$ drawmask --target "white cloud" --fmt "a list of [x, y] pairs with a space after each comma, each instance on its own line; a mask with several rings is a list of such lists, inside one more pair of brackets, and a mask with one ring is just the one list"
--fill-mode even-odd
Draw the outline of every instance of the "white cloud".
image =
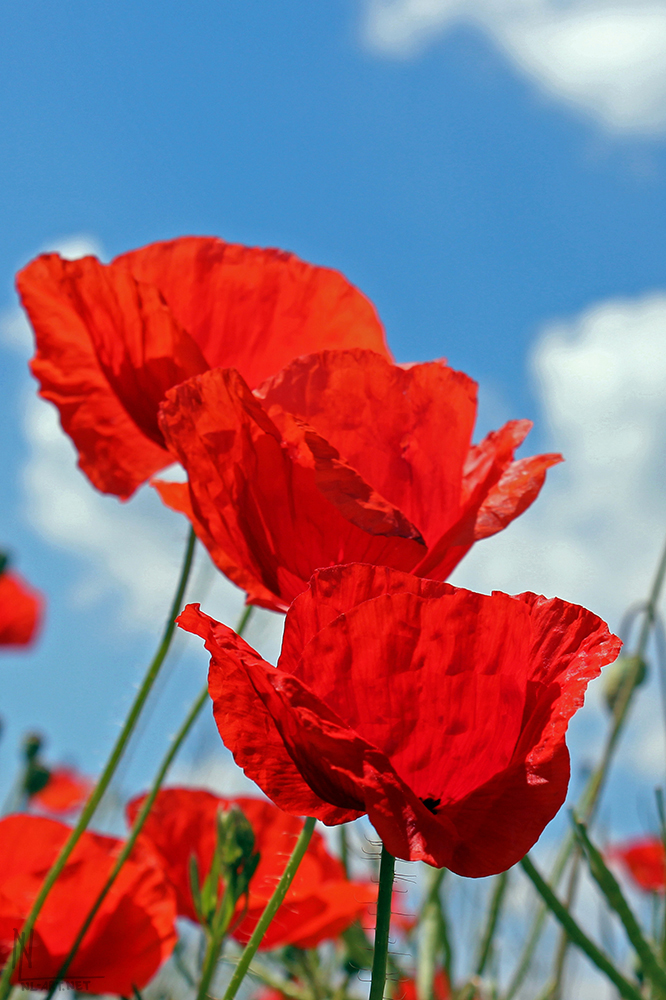
[[563, 453], [566, 463], [551, 470], [544, 491], [531, 509], [504, 532], [476, 546], [455, 574], [455, 582], [513, 592], [529, 589], [585, 604], [616, 624], [626, 607], [646, 595], [666, 532], [666, 295], [654, 295], [633, 301], [612, 301], [595, 306], [570, 322], [549, 326], [538, 340], [531, 358], [550, 435], [549, 446]]
[[481, 28], [524, 74], [528, 75], [543, 91], [591, 115], [612, 130], [650, 133], [666, 131], [666, 4], [657, 0], [573, 0], [563, 3], [556, 0], [365, 0], [364, 35], [371, 47], [395, 56], [413, 56], [433, 39], [460, 22], [471, 23]]

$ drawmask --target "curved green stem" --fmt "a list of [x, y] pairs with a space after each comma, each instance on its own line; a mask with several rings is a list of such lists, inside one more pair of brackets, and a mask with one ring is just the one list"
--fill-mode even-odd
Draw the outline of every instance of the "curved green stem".
[[560, 923], [572, 942], [578, 946], [597, 967], [616, 987], [621, 996], [628, 1000], [643, 1000], [640, 991], [620, 973], [610, 961], [585, 934], [548, 885], [527, 856], [520, 863], [526, 873], [543, 899], [546, 905]]
[[248, 970], [250, 964], [272, 919], [282, 903], [310, 841], [316, 822], [314, 818], [307, 818], [282, 876], [271, 898], [267, 904], [243, 952], [222, 1000], [233, 1000]]
[[379, 878], [379, 888], [377, 902], [377, 912], [371, 984], [369, 996], [369, 1000], [382, 1000], [384, 993], [386, 978], [392, 897], [395, 859], [382, 844]]
[[[142, 710], [168, 652], [175, 629], [175, 618], [181, 608], [192, 565], [196, 539], [194, 532], [190, 530], [180, 578], [160, 645], [150, 665], [103, 771], [75, 826], [48, 873], [35, 900], [21, 931], [21, 940], [28, 940], [44, 903], [52, 888], [65, 866], [81, 836], [88, 826], [99, 804], [111, 781], [137, 723]], [[12, 988], [11, 977], [21, 954], [21, 948], [16, 948], [9, 957], [0, 976], [0, 1000], [6, 1000]]]
[[[136, 817], [127, 840], [120, 853], [112, 870], [80, 929], [67, 957], [59, 970], [56, 978], [52, 983], [45, 1000], [51, 1000], [59, 985], [64, 979], [74, 957], [80, 946], [85, 935], [133, 848], [142, 830], [169, 769], [179, 750], [208, 700], [208, 688], [206, 684], [197, 697], [180, 728], [175, 735], [154, 779], [150, 792]], [[253, 611], [253, 606], [248, 606], [244, 611], [236, 629], [238, 635], [242, 635]]]

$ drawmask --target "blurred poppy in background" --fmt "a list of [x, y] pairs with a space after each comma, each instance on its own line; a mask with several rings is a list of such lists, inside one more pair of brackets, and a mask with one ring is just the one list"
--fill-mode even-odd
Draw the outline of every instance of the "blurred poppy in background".
[[643, 890], [663, 894], [666, 887], [666, 855], [663, 841], [656, 837], [646, 837], [629, 841], [623, 844], [612, 847], [606, 852], [609, 859], [619, 861], [638, 887]]
[[[66, 981], [75, 984], [78, 990], [97, 994], [110, 993], [132, 996], [134, 987], [142, 988], [170, 955], [176, 943], [174, 892], [152, 858], [135, 854], [124, 865], [92, 923], [67, 973]], [[88, 913], [103, 886], [123, 845], [117, 838], [84, 832], [40, 912], [32, 938], [23, 941], [23, 953], [11, 980], [39, 990], [39, 981], [56, 977]], [[71, 832], [70, 827], [46, 817], [18, 814], [0, 820], [0, 962], [4, 962], [21, 942], [18, 935], [45, 876]]]
[[35, 640], [41, 626], [45, 603], [42, 595], [32, 587], [15, 571], [7, 569], [7, 557], [0, 552], [0, 646], [28, 646]]
[[[255, 848], [260, 854], [259, 864], [251, 881], [247, 912], [232, 935], [243, 944], [247, 941], [282, 875], [303, 826], [302, 820], [285, 813], [268, 801], [250, 798], [221, 798], [203, 790], [172, 788], [160, 792], [152, 808], [139, 841], [154, 853], [175, 890], [179, 915], [197, 921], [190, 880], [190, 858], [194, 855], [201, 883], [209, 875], [216, 846], [217, 814], [224, 810], [239, 808], [251, 824], [255, 837]], [[327, 851], [323, 838], [315, 831], [285, 899], [269, 927], [260, 947], [265, 950], [290, 944], [299, 948], [309, 948], [326, 939], [335, 937], [355, 920], [377, 893], [376, 886], [351, 881], [345, 876], [342, 864]], [[128, 822], [133, 822], [145, 799], [142, 795], [131, 801], [127, 808]], [[242, 915], [245, 903], [242, 899], [237, 912]]]
[[238, 368], [252, 388], [295, 357], [325, 348], [364, 347], [387, 354], [383, 329], [371, 303], [338, 272], [306, 263], [289, 252], [230, 244], [212, 237], [185, 237], [152, 244], [119, 256], [106, 266], [91, 255], [74, 261], [45, 253], [28, 264], [17, 276], [18, 291], [34, 331], [37, 350], [30, 367], [41, 386], [40, 394], [57, 406], [63, 427], [79, 451], [79, 465], [97, 489], [126, 499], [155, 472], [173, 463], [157, 423], [157, 408], [167, 389], [196, 374], [218, 366]]
[[177, 620], [181, 627], [202, 636], [211, 655], [209, 690], [220, 735], [240, 766], [278, 806], [294, 814], [314, 816], [331, 825], [367, 814], [389, 852], [404, 860], [422, 860], [472, 878], [494, 874], [515, 864], [531, 847], [565, 800], [570, 768], [565, 736], [569, 719], [582, 704], [587, 683], [617, 656], [621, 643], [598, 617], [578, 606], [530, 594], [485, 596], [381, 567], [354, 564], [321, 570], [288, 611], [279, 666], [272, 666], [231, 630], [189, 605]]

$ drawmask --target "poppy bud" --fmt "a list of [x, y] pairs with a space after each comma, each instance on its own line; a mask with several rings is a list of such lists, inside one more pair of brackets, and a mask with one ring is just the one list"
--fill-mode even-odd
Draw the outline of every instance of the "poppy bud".
[[218, 847], [223, 877], [235, 901], [248, 892], [250, 881], [259, 861], [259, 853], [254, 851], [255, 839], [252, 827], [241, 810], [237, 807], [218, 813], [217, 824]]
[[644, 683], [647, 675], [647, 663], [642, 659], [635, 656], [620, 656], [615, 662], [606, 667], [603, 676], [603, 694], [608, 711], [613, 712], [621, 692], [629, 685], [632, 689]]

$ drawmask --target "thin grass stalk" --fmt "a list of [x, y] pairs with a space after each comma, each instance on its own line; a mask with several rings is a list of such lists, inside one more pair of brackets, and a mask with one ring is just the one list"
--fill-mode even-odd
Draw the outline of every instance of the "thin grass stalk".
[[[179, 581], [161, 642], [151, 662], [105, 767], [82, 812], [77, 823], [46, 876], [21, 931], [21, 943], [28, 940], [44, 903], [82, 835], [87, 828], [100, 802], [110, 783], [135, 728], [143, 708], [168, 653], [175, 629], [175, 619], [182, 605], [192, 565], [196, 540], [194, 532], [190, 529]], [[22, 944], [19, 948], [14, 948], [5, 965], [0, 978], [0, 1000], [6, 1000], [12, 988], [11, 977], [23, 951]]]
[[626, 1000], [644, 1000], [640, 990], [622, 975], [603, 952], [587, 936], [557, 897], [530, 860], [526, 855], [520, 863], [522, 867], [549, 909], [564, 929], [572, 941], [615, 986], [622, 997]]

